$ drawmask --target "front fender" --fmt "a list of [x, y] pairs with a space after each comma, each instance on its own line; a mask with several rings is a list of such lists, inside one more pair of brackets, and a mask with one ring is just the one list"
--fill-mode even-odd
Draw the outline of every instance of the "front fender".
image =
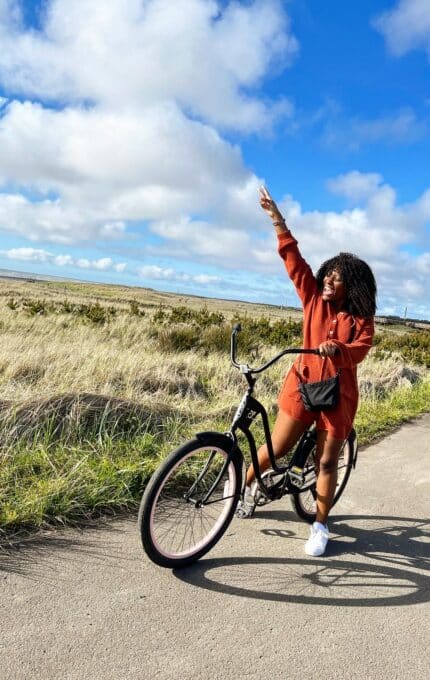
[[213, 444], [214, 446], [224, 450], [228, 454], [227, 461], [227, 465], [236, 458], [238, 464], [237, 466], [239, 470], [241, 467], [241, 493], [244, 493], [246, 482], [246, 464], [242, 453], [236, 441], [231, 437], [225, 434], [218, 432], [206, 431], [195, 434], [196, 439], [201, 441], [203, 445]]
[[204, 432], [200, 432], [195, 435], [198, 440], [205, 444], [209, 442], [215, 446], [220, 448], [224, 450], [228, 453], [230, 458], [234, 450], [238, 450], [237, 443], [230, 437], [225, 434], [218, 432], [206, 431]]

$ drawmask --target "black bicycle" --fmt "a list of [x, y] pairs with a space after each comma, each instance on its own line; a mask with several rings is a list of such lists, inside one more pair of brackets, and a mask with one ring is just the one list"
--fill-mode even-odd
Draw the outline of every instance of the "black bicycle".
[[[316, 520], [316, 431], [314, 425], [306, 430], [284, 465], [278, 464], [274, 456], [267, 413], [262, 404], [253, 397], [256, 375], [264, 371], [286, 354], [301, 353], [319, 354], [318, 349], [285, 349], [259, 368], [253, 368], [236, 362], [237, 336], [241, 328], [239, 323], [233, 329], [231, 337], [231, 362], [241, 371], [249, 386], [239, 405], [228, 432], [201, 432], [171, 453], [151, 477], [141, 501], [138, 520], [144, 550], [152, 561], [163, 567], [175, 568], [189, 565], [207, 553], [220, 539], [233, 519], [239, 499], [243, 500], [246, 478], [246, 466], [243, 455], [238, 445], [237, 430], [245, 434], [257, 480], [256, 506], [261, 506], [290, 494], [293, 508], [300, 518], [310, 523]], [[358, 447], [356, 433], [352, 430], [339, 456], [337, 485], [333, 505], [338, 501], [346, 486], [352, 469], [356, 464]], [[271, 468], [261, 473], [259, 469], [256, 443], [250, 428], [257, 416], [261, 417], [270, 460]]]

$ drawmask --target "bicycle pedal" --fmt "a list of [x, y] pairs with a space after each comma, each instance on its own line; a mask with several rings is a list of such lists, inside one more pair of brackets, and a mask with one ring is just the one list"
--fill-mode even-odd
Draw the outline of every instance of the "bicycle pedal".
[[300, 488], [304, 485], [305, 481], [305, 477], [303, 469], [297, 466], [293, 466], [288, 472], [289, 478], [293, 485]]

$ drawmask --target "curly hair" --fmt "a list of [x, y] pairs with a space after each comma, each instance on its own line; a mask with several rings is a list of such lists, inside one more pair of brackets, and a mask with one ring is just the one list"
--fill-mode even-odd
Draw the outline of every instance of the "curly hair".
[[345, 308], [349, 313], [362, 317], [371, 317], [375, 315], [376, 307], [376, 298], [377, 288], [375, 279], [372, 271], [368, 264], [351, 253], [338, 253], [340, 254], [324, 262], [320, 267], [316, 275], [316, 279], [319, 291], [322, 291], [324, 277], [335, 269], [340, 274], [344, 283], [346, 295]]

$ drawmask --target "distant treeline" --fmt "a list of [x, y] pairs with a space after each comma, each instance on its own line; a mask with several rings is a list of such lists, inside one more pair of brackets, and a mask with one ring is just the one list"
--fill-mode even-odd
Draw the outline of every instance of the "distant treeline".
[[419, 320], [408, 318], [402, 318], [398, 316], [393, 316], [389, 315], [387, 316], [375, 316], [375, 322], [386, 325], [402, 325], [418, 329], [430, 330], [430, 320]]

